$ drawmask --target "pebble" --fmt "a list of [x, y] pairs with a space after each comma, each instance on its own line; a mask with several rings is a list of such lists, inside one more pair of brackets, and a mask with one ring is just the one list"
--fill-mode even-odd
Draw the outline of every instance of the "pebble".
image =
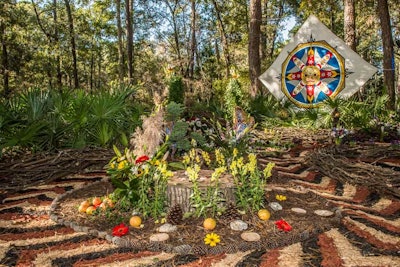
[[326, 210], [315, 210], [314, 213], [319, 216], [324, 217], [329, 217], [333, 215], [334, 213], [332, 211]]
[[269, 203], [269, 206], [275, 211], [277, 211], [282, 210], [282, 206], [277, 202], [273, 202]]
[[153, 242], [160, 242], [165, 241], [169, 239], [169, 235], [166, 233], [157, 233], [150, 236], [150, 241]]
[[172, 225], [172, 224], [167, 223], [162, 225], [158, 228], [158, 232], [164, 233], [168, 233], [175, 232], [177, 230], [177, 226], [176, 225]]
[[245, 232], [241, 234], [241, 238], [246, 241], [250, 242], [254, 242], [260, 240], [261, 237], [260, 236], [258, 233], [250, 232]]
[[241, 220], [235, 220], [230, 223], [230, 228], [235, 231], [242, 231], [247, 229], [248, 228], [248, 224], [245, 222]]
[[308, 212], [304, 209], [295, 207], [290, 209], [292, 210], [292, 211], [299, 214], [305, 214]]

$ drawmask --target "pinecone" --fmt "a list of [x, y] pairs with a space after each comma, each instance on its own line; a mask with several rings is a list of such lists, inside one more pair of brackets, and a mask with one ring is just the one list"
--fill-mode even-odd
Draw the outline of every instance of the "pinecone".
[[239, 219], [240, 217], [240, 215], [235, 204], [231, 202], [229, 202], [224, 212], [221, 216], [221, 219], [227, 223], [228, 223], [236, 219]]
[[182, 223], [183, 215], [182, 209], [180, 205], [178, 204], [174, 204], [176, 205], [172, 206], [167, 215], [167, 222], [174, 225], [177, 225]]

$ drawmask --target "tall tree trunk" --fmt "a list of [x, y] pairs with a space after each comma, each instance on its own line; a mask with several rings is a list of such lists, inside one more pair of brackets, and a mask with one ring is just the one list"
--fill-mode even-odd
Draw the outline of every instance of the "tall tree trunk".
[[191, 42], [190, 55], [188, 69], [188, 77], [192, 79], [193, 79], [194, 75], [194, 64], [196, 49], [196, 2], [195, 0], [191, 0]]
[[58, 26], [58, 21], [57, 4], [57, 0], [53, 0], [53, 12], [54, 32], [54, 41], [56, 48], [57, 46], [56, 56], [55, 61], [56, 59], [56, 73], [57, 83], [56, 81], [57, 87], [60, 91], [62, 87], [62, 75], [61, 68], [60, 51]]
[[230, 57], [229, 45], [225, 28], [224, 23], [223, 23], [219, 7], [216, 1], [212, 0], [213, 5], [216, 13], [217, 18], [218, 26], [220, 32], [224, 55], [226, 67], [226, 73], [225, 75], [227, 79], [230, 75], [231, 58]]
[[394, 44], [391, 31], [390, 18], [387, 0], [378, 0], [377, 11], [380, 19], [381, 29], [382, 34], [383, 56], [383, 65], [384, 83], [386, 87], [388, 93], [389, 99], [388, 103], [387, 108], [391, 110], [395, 110], [395, 89], [394, 52], [393, 48]]
[[127, 44], [127, 54], [128, 74], [129, 84], [133, 84], [133, 34], [132, 13], [132, 4], [130, 0], [126, 0], [125, 3], [126, 26]]
[[261, 11], [261, 0], [250, 0], [250, 22], [248, 52], [248, 57], [250, 80], [251, 82], [250, 95], [254, 98], [260, 90], [261, 86], [260, 82], [258, 78], [261, 73], [260, 50], [260, 36], [261, 34], [260, 29], [262, 16]]
[[124, 76], [124, 56], [123, 47], [122, 32], [121, 13], [121, 0], [115, 0], [116, 8], [117, 31], [118, 39], [118, 67], [119, 81], [122, 85], [123, 82]]
[[267, 39], [268, 41], [267, 34], [267, 25], [268, 17], [267, 13], [268, 7], [268, 0], [264, 0], [263, 11], [262, 9], [262, 14], [265, 13], [264, 20], [261, 22], [264, 29], [260, 31], [261, 36], [260, 37], [260, 57], [261, 61], [264, 61], [266, 59], [267, 55]]
[[274, 29], [272, 32], [271, 45], [269, 53], [269, 58], [272, 59], [274, 54], [275, 43], [277, 38], [277, 34], [280, 22], [281, 22], [283, 14], [284, 8], [284, 1], [279, 1], [279, 7], [277, 16]]
[[344, 0], [344, 40], [347, 45], [354, 51], [356, 51], [356, 41], [355, 20], [355, 1], [353, 0]]
[[182, 63], [182, 57], [180, 48], [179, 37], [176, 14], [178, 7], [178, 1], [176, 0], [174, 1], [174, 5], [171, 5], [170, 1], [165, 1], [166, 4], [171, 14], [172, 22], [175, 47], [177, 57], [179, 66], [179, 70], [182, 75], [184, 75], [184, 67]]
[[76, 42], [75, 39], [74, 24], [71, 9], [71, 8], [69, 0], [64, 0], [66, 7], [67, 14], [68, 18], [69, 28], [70, 40], [71, 46], [71, 50], [73, 62], [73, 75], [74, 87], [76, 90], [79, 86], [79, 82], [77, 64]]
[[0, 22], [0, 38], [2, 49], [2, 64], [3, 84], [3, 94], [5, 98], [9, 98], [10, 94], [11, 96], [11, 91], [9, 85], [9, 71], [8, 52], [7, 47], [5, 34], [6, 30], [5, 24], [2, 22]]

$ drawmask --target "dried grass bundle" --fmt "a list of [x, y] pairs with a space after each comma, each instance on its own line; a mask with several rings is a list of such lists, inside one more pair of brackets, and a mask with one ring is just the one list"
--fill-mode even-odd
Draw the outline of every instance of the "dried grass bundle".
[[135, 131], [132, 135], [130, 141], [132, 153], [137, 156], [146, 155], [150, 157], [154, 155], [157, 151], [161, 143], [163, 142], [165, 134], [163, 130], [164, 122], [164, 111], [161, 107], [159, 110], [152, 114], [148, 117], [142, 115], [142, 128], [137, 127]]

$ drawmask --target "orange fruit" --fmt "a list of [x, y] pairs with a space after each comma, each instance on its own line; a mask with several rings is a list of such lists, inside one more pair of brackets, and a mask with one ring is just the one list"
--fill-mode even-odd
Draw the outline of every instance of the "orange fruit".
[[88, 207], [84, 205], [80, 204], [82, 205], [79, 205], [78, 210], [79, 212], [84, 213], [85, 213]]
[[102, 202], [99, 206], [104, 212], [107, 208], [107, 204], [104, 202]]
[[142, 222], [142, 221], [141, 217], [140, 217], [136, 215], [134, 216], [132, 216], [129, 221], [130, 225], [135, 228], [140, 228], [140, 226]]
[[98, 207], [102, 202], [101, 198], [99, 197], [95, 197], [94, 199], [93, 197], [92, 204], [93, 206]]
[[107, 197], [103, 199], [103, 203], [105, 203], [107, 207], [113, 208], [114, 207], [114, 203], [113, 202], [110, 198]]
[[88, 200], [84, 200], [86, 201], [81, 202], [78, 208], [79, 213], [80, 212], [84, 212], [82, 213], [86, 212], [87, 207], [91, 206], [90, 205], [90, 202]]
[[88, 206], [90, 207], [87, 207], [86, 212], [86, 214], [91, 215], [96, 211], [96, 207], [92, 206]]
[[270, 216], [271, 216], [270, 212], [266, 209], [261, 209], [258, 211], [258, 215], [259, 219], [263, 220], [264, 221], [269, 220]]
[[203, 223], [203, 227], [208, 230], [212, 230], [215, 229], [216, 225], [216, 220], [212, 218], [206, 218]]

